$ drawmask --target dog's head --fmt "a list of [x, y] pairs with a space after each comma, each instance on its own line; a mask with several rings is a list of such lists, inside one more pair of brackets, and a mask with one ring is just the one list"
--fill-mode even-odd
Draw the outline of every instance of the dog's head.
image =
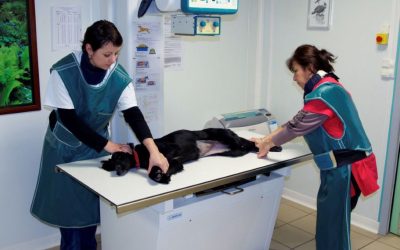
[[102, 161], [102, 167], [104, 170], [111, 171], [116, 171], [116, 172], [118, 176], [122, 176], [126, 174], [134, 165], [135, 167], [135, 162], [134, 158], [131, 154], [123, 152], [116, 152], [114, 153], [113, 153], [110, 159], [105, 161]]

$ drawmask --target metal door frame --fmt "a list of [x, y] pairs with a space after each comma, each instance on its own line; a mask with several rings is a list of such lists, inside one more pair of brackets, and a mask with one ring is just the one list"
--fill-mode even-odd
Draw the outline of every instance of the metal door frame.
[[[385, 166], [384, 177], [383, 181], [380, 207], [379, 214], [379, 224], [378, 233], [382, 234], [384, 235], [388, 233], [389, 229], [394, 192], [396, 178], [396, 174], [399, 161], [400, 145], [400, 73], [399, 52], [400, 46], [397, 44], [396, 68], [394, 85], [393, 90], [393, 98], [391, 114], [391, 119], [389, 131], [388, 143], [388, 147]], [[398, 38], [400, 34], [398, 31]]]

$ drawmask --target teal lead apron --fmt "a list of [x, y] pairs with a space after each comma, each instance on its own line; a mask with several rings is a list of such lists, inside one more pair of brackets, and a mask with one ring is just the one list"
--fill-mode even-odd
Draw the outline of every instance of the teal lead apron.
[[372, 151], [370, 143], [363, 128], [355, 106], [350, 96], [343, 87], [337, 84], [328, 82], [324, 82], [311, 92], [305, 96], [305, 103], [314, 100], [321, 100], [339, 117], [342, 122], [344, 127], [344, 131], [341, 138], [334, 138], [330, 136], [322, 126], [316, 129], [304, 137], [311, 151], [314, 155], [314, 159], [317, 165], [320, 169], [320, 175], [321, 181], [317, 199], [317, 217], [316, 244], [317, 250], [347, 250], [351, 249], [350, 235], [350, 214], [351, 210], [350, 195], [351, 164], [342, 166], [336, 166], [330, 159], [333, 150], [347, 149], [350, 150], [360, 150], [368, 153]]
[[[105, 150], [98, 152], [82, 143], [58, 120], [53, 128], [48, 127], [45, 137], [43, 146], [41, 164], [36, 189], [31, 208], [31, 213], [39, 219], [49, 224], [61, 227], [84, 227], [99, 224], [100, 220], [99, 211], [99, 201], [98, 196], [64, 173], [57, 173], [55, 169], [56, 165], [64, 163], [101, 157], [108, 154]], [[121, 66], [117, 65], [112, 71], [101, 87], [95, 87], [87, 84], [83, 77], [74, 54], [69, 54], [51, 67], [58, 72], [65, 85], [74, 105], [78, 117], [95, 131], [108, 139], [108, 125], [121, 94], [131, 80]]]

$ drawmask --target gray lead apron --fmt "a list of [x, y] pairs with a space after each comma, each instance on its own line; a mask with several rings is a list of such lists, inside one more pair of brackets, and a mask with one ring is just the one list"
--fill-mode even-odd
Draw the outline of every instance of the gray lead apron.
[[[100, 220], [99, 211], [99, 200], [98, 196], [64, 173], [57, 173], [55, 169], [56, 165], [76, 161], [97, 158], [108, 154], [105, 150], [98, 152], [82, 143], [58, 120], [53, 129], [48, 128], [45, 136], [42, 153], [41, 164], [36, 189], [31, 208], [32, 215], [49, 224], [61, 227], [85, 227], [99, 224]], [[121, 66], [117, 65], [112, 71], [101, 87], [93, 87], [84, 80], [78, 63], [74, 55], [70, 54], [51, 67], [58, 72], [65, 85], [74, 105], [77, 114], [91, 129], [108, 139], [108, 125], [121, 94], [125, 88], [131, 81], [128, 75]]]

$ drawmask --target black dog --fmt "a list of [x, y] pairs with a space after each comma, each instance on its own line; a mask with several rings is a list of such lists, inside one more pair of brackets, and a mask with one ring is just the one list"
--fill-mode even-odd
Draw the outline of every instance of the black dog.
[[[183, 170], [183, 164], [207, 156], [226, 156], [235, 157], [242, 156], [250, 152], [257, 152], [258, 150], [253, 142], [240, 137], [232, 131], [228, 129], [214, 128], [210, 128], [198, 131], [178, 130], [160, 138], [154, 140], [160, 152], [168, 159], [169, 167], [167, 173], [163, 173], [159, 167], [154, 166], [149, 174], [150, 178], [157, 182], [166, 184], [170, 182], [170, 176]], [[103, 163], [102, 168], [108, 171], [116, 171], [118, 175], [123, 175], [136, 165], [139, 168], [148, 169], [149, 153], [144, 145], [140, 144], [135, 146], [133, 155], [127, 153], [119, 152], [113, 153], [111, 158]], [[282, 147], [275, 147], [270, 151], [281, 151]]]

